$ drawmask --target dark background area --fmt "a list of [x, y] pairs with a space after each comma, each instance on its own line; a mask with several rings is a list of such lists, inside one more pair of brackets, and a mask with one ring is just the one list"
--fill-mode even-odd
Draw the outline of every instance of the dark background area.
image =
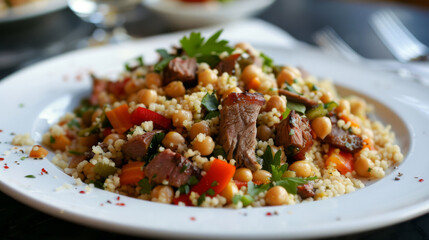
[[[379, 40], [368, 24], [369, 16], [378, 10], [385, 8], [391, 8], [417, 38], [429, 46], [429, 8], [405, 5], [401, 2], [369, 2], [326, 0], [279, 0], [258, 17], [274, 24], [285, 30], [298, 40], [313, 44], [312, 36], [314, 32], [325, 26], [332, 26], [349, 45], [363, 56], [376, 59], [393, 57]], [[78, 48], [82, 41], [91, 34], [94, 28], [91, 24], [83, 22], [68, 9], [36, 18], [7, 24], [0, 24], [0, 79], [24, 67], [47, 58]], [[101, 231], [64, 221], [50, 216], [28, 207], [0, 192], [0, 239], [125, 239], [132, 238], [123, 235]], [[337, 239], [429, 239], [429, 214], [419, 218], [389, 227], [369, 232], [342, 237]], [[144, 37], [173, 31], [164, 21], [142, 7], [138, 7], [125, 26], [134, 37]]]

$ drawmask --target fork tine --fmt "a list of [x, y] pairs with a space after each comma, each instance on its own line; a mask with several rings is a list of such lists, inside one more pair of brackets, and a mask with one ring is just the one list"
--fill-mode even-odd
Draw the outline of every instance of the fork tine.
[[350, 60], [355, 61], [359, 61], [362, 57], [357, 53], [342, 39], [341, 38], [331, 27], [324, 27], [324, 28], [316, 32], [313, 36], [314, 41], [320, 46], [334, 51], [344, 56]]
[[415, 38], [391, 10], [384, 10], [376, 13], [372, 16], [369, 23], [379, 37], [383, 42], [391, 51], [394, 56], [401, 61], [405, 62], [425, 54], [426, 50], [426, 46], [424, 45]]

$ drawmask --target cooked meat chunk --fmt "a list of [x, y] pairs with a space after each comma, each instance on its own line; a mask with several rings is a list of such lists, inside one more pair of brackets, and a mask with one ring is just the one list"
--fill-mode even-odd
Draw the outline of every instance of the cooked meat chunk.
[[318, 103], [316, 101], [312, 100], [300, 95], [287, 90], [281, 89], [279, 89], [278, 92], [279, 94], [284, 95], [286, 96], [287, 100], [305, 105], [307, 107], [313, 107], [318, 105]]
[[305, 154], [311, 147], [313, 142], [311, 130], [308, 119], [302, 117], [293, 110], [292, 110], [287, 118], [282, 120], [277, 127], [276, 131], [275, 144], [278, 146], [284, 146], [285, 151], [288, 155], [292, 155], [295, 160], [301, 160], [305, 159]]
[[235, 73], [235, 68], [237, 61], [241, 55], [242, 54], [233, 54], [224, 59], [219, 62], [215, 68], [216, 69], [218, 70], [218, 75], [220, 76], [225, 72], [226, 72], [230, 75], [234, 75]]
[[161, 183], [165, 180], [168, 180], [169, 185], [176, 187], [186, 184], [191, 176], [195, 175], [199, 176], [199, 169], [192, 165], [190, 161], [181, 155], [170, 150], [171, 149], [167, 149], [160, 153], [145, 167], [144, 171], [149, 180], [157, 183]]
[[107, 82], [96, 78], [95, 76], [92, 76], [92, 82], [93, 80], [92, 87], [92, 92], [90, 97], [89, 100], [92, 105], [98, 105], [99, 99], [98, 99], [100, 94], [106, 90], [107, 86]]
[[197, 63], [195, 58], [188, 58], [184, 59], [180, 57], [177, 57], [169, 62], [168, 66], [164, 69], [163, 76], [163, 85], [167, 85], [169, 83], [173, 81], [182, 81], [185, 87], [188, 88], [195, 86], [197, 84], [196, 73], [197, 67]]
[[297, 194], [303, 199], [309, 198], [314, 196], [315, 194], [314, 190], [314, 186], [310, 183], [306, 183], [308, 184], [305, 184], [297, 186]]
[[128, 158], [135, 160], [141, 160], [146, 154], [151, 142], [154, 135], [160, 132], [162, 132], [158, 130], [156, 131], [147, 132], [141, 135], [135, 136], [125, 143], [122, 147], [122, 151], [125, 157]]
[[323, 140], [323, 142], [328, 143], [330, 146], [338, 148], [342, 150], [343, 151], [348, 152], [355, 153], [359, 151], [363, 148], [363, 141], [361, 137], [343, 129], [337, 126], [337, 117], [334, 115], [330, 117], [332, 124], [332, 129], [330, 134], [326, 136]]
[[249, 93], [231, 93], [222, 103], [222, 109], [220, 115], [220, 141], [223, 145], [223, 147], [227, 154], [227, 160], [235, 159], [239, 166], [245, 166], [253, 171], [257, 170], [261, 168], [260, 164], [256, 160], [255, 152], [256, 140], [256, 121], [260, 110], [265, 101], [261, 94], [253, 93]]

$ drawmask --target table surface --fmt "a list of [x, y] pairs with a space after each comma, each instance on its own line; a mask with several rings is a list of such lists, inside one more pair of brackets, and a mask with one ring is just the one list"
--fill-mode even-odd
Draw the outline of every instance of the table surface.
[[[325, 26], [331, 26], [339, 33], [352, 48], [365, 57], [377, 59], [382, 58], [394, 58], [380, 41], [367, 23], [369, 16], [376, 11], [388, 7], [394, 10], [399, 17], [414, 35], [425, 44], [429, 46], [429, 9], [419, 8], [392, 3], [380, 2], [374, 3], [350, 1], [324, 0], [278, 0], [268, 9], [262, 13], [258, 17], [274, 24], [285, 30], [298, 40], [313, 44], [312, 34]], [[94, 28], [91, 24], [83, 22], [68, 9], [64, 9], [38, 18], [0, 25], [0, 79], [24, 67], [47, 58], [78, 48], [86, 37], [90, 35]], [[92, 239], [96, 238], [117, 239], [123, 239], [123, 235], [92, 229], [55, 218], [28, 207], [0, 192], [0, 239], [59, 239]], [[340, 237], [337, 239], [429, 239], [429, 214], [415, 219], [389, 227], [369, 232]], [[174, 31], [164, 21], [143, 7], [139, 7], [130, 17], [126, 27], [132, 36], [139, 38]]]

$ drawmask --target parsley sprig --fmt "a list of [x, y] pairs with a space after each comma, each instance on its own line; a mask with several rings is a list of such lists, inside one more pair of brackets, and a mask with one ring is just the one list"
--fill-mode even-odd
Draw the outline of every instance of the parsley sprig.
[[216, 94], [214, 93], [211, 94], [207, 93], [203, 98], [201, 104], [207, 111], [207, 113], [205, 117], [203, 118], [206, 120], [219, 116], [220, 114], [219, 109], [218, 111], [219, 102], [216, 97]]

